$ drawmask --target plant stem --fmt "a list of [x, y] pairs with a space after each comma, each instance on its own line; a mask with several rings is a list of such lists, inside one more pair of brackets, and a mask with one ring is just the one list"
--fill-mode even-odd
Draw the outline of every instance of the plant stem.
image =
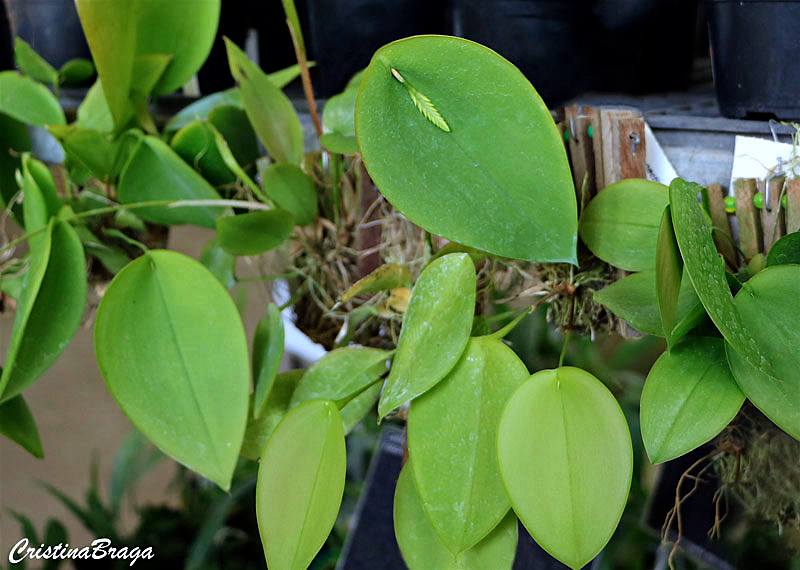
[[318, 136], [323, 134], [321, 123], [318, 115], [316, 103], [313, 92], [306, 55], [300, 44], [291, 22], [287, 18], [286, 22], [289, 29], [295, 52], [301, 72], [301, 78], [304, 90], [305, 96], [309, 106], [309, 111]]
[[559, 368], [563, 366], [563, 364], [571, 336], [571, 330], [567, 330], [565, 334], [563, 347], [559, 358], [559, 362], [558, 366]]

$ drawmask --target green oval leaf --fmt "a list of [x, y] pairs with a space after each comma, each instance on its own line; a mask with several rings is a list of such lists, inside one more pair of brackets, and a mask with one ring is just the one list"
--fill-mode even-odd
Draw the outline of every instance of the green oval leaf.
[[734, 303], [724, 268], [725, 262], [719, 254], [713, 241], [710, 220], [697, 198], [702, 189], [699, 185], [676, 178], [670, 185], [670, 206], [675, 234], [684, 263], [684, 270], [688, 273], [697, 294], [711, 319], [720, 332], [739, 354], [747, 360], [751, 366], [762, 368], [766, 367], [765, 373], [772, 375], [769, 365], [769, 360], [752, 338], [752, 330], [744, 326]]
[[785, 264], [800, 264], [800, 232], [793, 232], [783, 237], [772, 245], [767, 256], [766, 265], [771, 266]]
[[[606, 307], [619, 317], [627, 321], [631, 326], [640, 331], [657, 336], [665, 336], [658, 304], [656, 274], [651, 270], [636, 273], [617, 281], [594, 294], [594, 300]], [[674, 343], [701, 322], [705, 312], [688, 277], [681, 279], [677, 306], [675, 310], [675, 326], [672, 333]]]
[[132, 262], [116, 276], [108, 288], [98, 309], [95, 327], [95, 349], [99, 368], [114, 399], [136, 427], [164, 452], [224, 488], [228, 489], [245, 430], [250, 386], [247, 344], [242, 323], [230, 295], [207, 269], [194, 260], [176, 252], [158, 250], [148, 252]]
[[313, 179], [298, 167], [292, 164], [271, 164], [263, 174], [263, 187], [266, 194], [278, 207], [291, 213], [298, 225], [307, 225], [313, 222], [317, 214], [317, 191]]
[[[139, 202], [162, 200], [193, 200], [198, 199], [219, 200], [220, 196], [212, 186], [199, 174], [188, 165], [164, 142], [154, 136], [141, 136], [138, 145], [122, 171], [118, 187], [120, 201], [124, 204]], [[223, 212], [222, 207], [156, 207], [140, 208], [136, 210], [137, 215], [151, 222], [169, 225], [192, 224], [211, 228], [215, 228], [215, 219]]]
[[619, 405], [605, 386], [591, 374], [576, 368], [567, 367], [537, 372], [512, 395], [500, 421], [498, 439], [498, 455], [500, 470], [514, 510], [533, 538], [550, 554], [571, 568], [578, 569], [592, 559], [606, 544], [615, 530], [627, 500], [632, 474], [632, 446], [627, 424]]
[[313, 399], [327, 399], [339, 402], [346, 401], [378, 380], [386, 371], [386, 362], [391, 356], [390, 352], [374, 348], [360, 347], [344, 347], [331, 351], [311, 366], [298, 386], [292, 398], [292, 406]]
[[651, 462], [657, 464], [680, 456], [711, 440], [734, 418], [746, 398], [734, 380], [727, 362], [723, 338], [688, 338], [660, 357], [649, 372], [641, 397], [641, 428], [643, 441]]
[[[737, 382], [750, 401], [778, 426], [796, 439], [800, 439], [800, 361], [797, 354], [800, 343], [800, 305], [797, 301], [798, 284], [800, 280], [800, 265], [778, 265], [762, 270], [743, 285], [735, 300], [742, 322], [758, 348], [767, 359], [761, 367], [756, 368], [742, 355], [732, 343], [726, 348], [731, 369]], [[765, 373], [766, 368], [773, 371], [772, 375]]]
[[256, 504], [258, 524], [267, 564], [271, 570], [305, 570], [326, 540], [336, 519], [343, 495], [346, 467], [345, 439], [340, 416], [335, 403], [325, 400], [315, 400], [303, 404], [290, 411], [275, 429], [266, 446], [260, 464], [256, 494]]
[[55, 85], [58, 81], [58, 72], [45, 60], [26, 42], [21, 37], [16, 37], [14, 44], [14, 57], [21, 71], [25, 74], [39, 81]]
[[611, 185], [602, 190], [591, 200], [581, 216], [579, 231], [582, 240], [597, 257], [617, 267], [631, 271], [648, 270], [654, 269], [655, 263], [656, 246], [662, 214], [669, 201], [667, 187], [658, 183], [637, 179], [629, 179]]
[[280, 365], [284, 350], [284, 328], [280, 310], [274, 303], [269, 303], [266, 312], [257, 325], [253, 340], [253, 348], [252, 359], [255, 390], [254, 395], [254, 417], [258, 418], [267, 400]]
[[257, 211], [233, 216], [219, 217], [216, 222], [218, 238], [221, 247], [233, 255], [256, 255], [278, 246], [288, 238], [294, 228], [294, 221], [291, 214], [283, 210], [271, 210], [269, 211]]
[[475, 307], [476, 283], [475, 267], [468, 254], [451, 254], [436, 260], [426, 267], [420, 275], [410, 297], [393, 361], [384, 392], [379, 403], [379, 417], [384, 417], [388, 412], [428, 390], [443, 378], [457, 363], [469, 340]]
[[87, 81], [93, 77], [95, 73], [95, 68], [93, 63], [89, 60], [81, 58], [75, 58], [69, 60], [62, 65], [58, 73], [60, 85], [69, 86], [77, 86]]
[[250, 399], [250, 410], [248, 422], [240, 453], [242, 457], [256, 461], [260, 460], [267, 442], [270, 436], [290, 407], [291, 397], [306, 370], [291, 370], [276, 375], [266, 401], [261, 410], [261, 414], [257, 419], [253, 417], [253, 398]]
[[85, 308], [87, 289], [86, 264], [82, 245], [73, 228], [61, 221], [52, 218], [46, 231], [30, 239], [31, 259], [27, 274], [23, 282], [23, 293], [18, 305], [0, 384], [0, 402], [6, 401], [23, 391], [51, 366], [66, 348], [80, 324]]
[[51, 126], [47, 129], [60, 143], [68, 155], [90, 170], [98, 180], [106, 180], [111, 171], [114, 157], [114, 149], [109, 135], [93, 129], [79, 127], [74, 125], [66, 126]]
[[39, 203], [34, 207], [38, 211], [34, 216], [33, 212], [28, 216], [25, 228], [29, 231], [45, 226], [50, 218], [56, 216], [61, 208], [62, 203], [58, 196], [53, 176], [48, 167], [42, 162], [34, 158], [29, 153], [22, 156], [23, 190], [26, 194], [23, 204], [24, 210], [28, 212], [27, 200], [34, 200]]
[[253, 127], [272, 158], [277, 162], [287, 162], [300, 165], [303, 155], [303, 136], [302, 129], [298, 116], [289, 100], [282, 92], [256, 64], [249, 60], [240, 48], [226, 38], [226, 46], [232, 75], [237, 82], [242, 103]]
[[194, 168], [209, 182], [214, 186], [219, 186], [235, 182], [236, 176], [226, 165], [217, 146], [214, 132], [207, 122], [198, 121], [187, 125], [177, 132], [170, 142], [171, 148], [188, 164]]
[[512, 350], [500, 341], [486, 337], [470, 338], [466, 349], [453, 370], [433, 388], [412, 402], [409, 410], [408, 429], [409, 456], [413, 459], [415, 481], [425, 510], [442, 542], [453, 552], [459, 552], [475, 545], [495, 527], [508, 511], [510, 504], [498, 470], [497, 455], [497, 429], [502, 411], [510, 396], [529, 375], [525, 366]]
[[33, 417], [28, 406], [21, 395], [18, 395], [0, 404], [0, 433], [18, 444], [35, 457], [40, 458], [44, 456], [39, 434]]
[[[499, 255], [527, 260], [576, 262], [577, 223], [576, 198], [564, 146], [546, 106], [520, 71], [493, 51], [464, 39], [439, 36], [418, 36], [393, 42], [377, 51], [362, 78], [356, 109], [356, 132], [364, 163], [379, 189], [395, 207], [424, 229], [449, 239]], [[439, 127], [430, 117], [440, 116]], [[423, 105], [420, 95], [430, 103]]]
[[1, 71], [0, 76], [0, 111], [22, 122], [38, 126], [53, 125], [62, 125], [66, 123], [65, 115], [56, 97], [43, 85], [29, 77], [25, 77], [14, 71]]
[[356, 137], [351, 135], [343, 135], [339, 133], [325, 133], [320, 138], [320, 144], [327, 150], [333, 153], [346, 155], [349, 154], [355, 154], [359, 152], [358, 143]]
[[343, 92], [328, 99], [323, 109], [322, 118], [322, 123], [326, 130], [335, 133], [343, 135], [355, 135], [355, 121], [354, 117], [356, 101], [358, 94], [358, 84], [353, 88], [347, 89]]
[[415, 484], [412, 468], [413, 462], [409, 460], [403, 468], [398, 478], [394, 501], [394, 524], [396, 537], [405, 562], [411, 570], [483, 570], [490, 569], [494, 570], [511, 569], [515, 556], [518, 537], [517, 519], [511, 512], [480, 542], [467, 550], [454, 554], [442, 543], [425, 512]]

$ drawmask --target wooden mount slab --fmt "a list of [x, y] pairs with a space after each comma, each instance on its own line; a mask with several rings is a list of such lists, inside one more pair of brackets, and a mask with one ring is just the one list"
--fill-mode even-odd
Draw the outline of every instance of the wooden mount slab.
[[764, 200], [764, 205], [760, 210], [764, 245], [763, 252], [767, 254], [772, 244], [785, 234], [785, 227], [784, 216], [780, 204], [780, 198], [785, 182], [785, 178], [782, 176], [770, 179], [768, 183], [769, 189], [769, 205], [767, 202], [766, 181], [758, 180], [758, 187]]
[[753, 202], [753, 198], [757, 191], [756, 179], [738, 179], [733, 182], [736, 202], [736, 214], [738, 222], [740, 247], [746, 258], [744, 262], [748, 262], [751, 258], [762, 251], [763, 243], [763, 236], [760, 215]]
[[721, 185], [716, 183], [708, 186], [707, 190], [709, 201], [710, 212], [713, 225], [718, 231], [714, 231], [714, 240], [718, 249], [722, 254], [727, 263], [730, 268], [735, 270], [739, 266], [738, 253], [734, 246], [728, 215], [725, 209], [724, 198]]

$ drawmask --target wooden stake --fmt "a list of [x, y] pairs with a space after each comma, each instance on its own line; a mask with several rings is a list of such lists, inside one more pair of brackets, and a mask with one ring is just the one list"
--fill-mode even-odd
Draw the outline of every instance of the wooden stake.
[[733, 182], [736, 201], [736, 213], [738, 222], [740, 246], [746, 258], [744, 262], [748, 262], [752, 257], [761, 252], [763, 240], [760, 217], [752, 201], [757, 189], [755, 179], [738, 179]]
[[785, 177], [781, 176], [770, 179], [769, 184], [770, 203], [767, 204], [765, 191], [766, 185], [764, 181], [759, 180], [759, 189], [762, 193], [764, 200], [764, 205], [761, 210], [761, 218], [764, 242], [764, 253], [767, 254], [772, 244], [785, 234], [785, 228], [784, 217], [781, 212], [779, 216], [780, 202], [780, 197], [785, 181]]
[[738, 266], [738, 254], [733, 244], [733, 240], [730, 228], [730, 223], [725, 209], [724, 198], [721, 185], [717, 183], [707, 186], [709, 200], [710, 210], [713, 226], [719, 230], [714, 232], [713, 236], [718, 249], [722, 254], [731, 269], [736, 269]]
[[800, 231], [800, 179], [790, 179], [787, 184], [787, 197], [786, 220], [786, 229], [787, 233]]

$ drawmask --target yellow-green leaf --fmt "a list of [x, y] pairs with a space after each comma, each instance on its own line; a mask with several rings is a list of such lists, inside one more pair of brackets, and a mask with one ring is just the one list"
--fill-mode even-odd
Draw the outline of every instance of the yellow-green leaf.
[[268, 398], [280, 366], [284, 350], [284, 329], [280, 309], [273, 303], [269, 303], [266, 312], [257, 325], [253, 340], [252, 362], [255, 391], [254, 392], [254, 417], [258, 418]]
[[40, 458], [44, 456], [39, 434], [33, 417], [28, 406], [20, 394], [0, 404], [0, 433], [18, 444], [35, 457]]
[[340, 297], [339, 301], [343, 303], [358, 295], [386, 291], [400, 287], [410, 287], [413, 283], [413, 279], [409, 270], [404, 266], [399, 265], [395, 263], [390, 263], [380, 266], [368, 275], [359, 280], [354, 284]]
[[291, 214], [283, 210], [272, 210], [268, 211], [258, 211], [231, 216], [219, 217], [216, 223], [219, 243], [222, 248], [235, 255], [256, 255], [278, 246], [288, 238], [294, 226], [294, 221]]

